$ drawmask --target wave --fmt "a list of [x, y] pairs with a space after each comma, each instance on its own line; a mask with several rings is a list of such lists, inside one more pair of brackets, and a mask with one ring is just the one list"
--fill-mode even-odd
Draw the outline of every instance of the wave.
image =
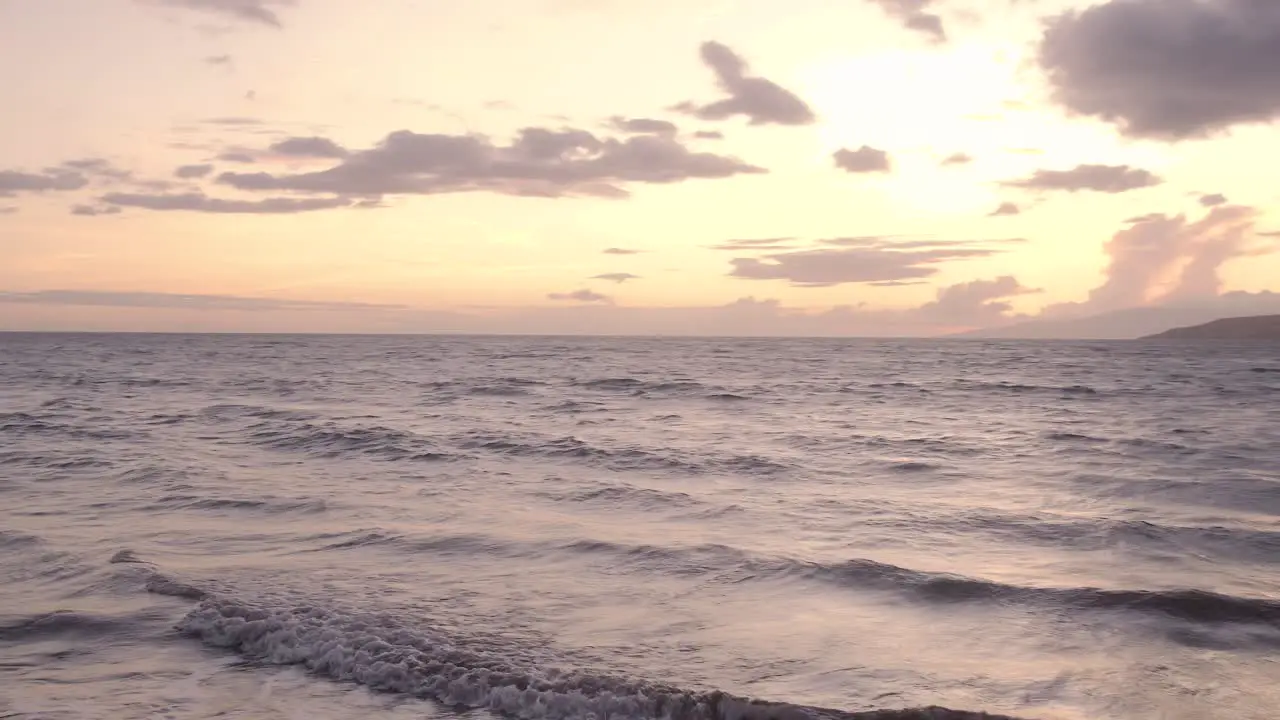
[[326, 511], [328, 506], [325, 500], [309, 500], [278, 498], [247, 499], [217, 498], [194, 495], [173, 494], [164, 496], [141, 508], [148, 511], [165, 510], [255, 511], [270, 514], [295, 513], [317, 513]]
[[748, 398], [740, 394], [734, 393], [721, 386], [689, 380], [672, 380], [650, 381], [627, 377], [615, 377], [570, 382], [571, 386], [597, 391], [610, 392], [625, 392], [631, 395], [650, 396], [655, 395], [677, 397], [702, 397], [714, 400], [744, 400]]
[[485, 709], [520, 720], [573, 720], [592, 717], [619, 720], [980, 720], [1014, 720], [1008, 717], [951, 710], [939, 707], [896, 710], [846, 711], [745, 698], [721, 691], [689, 690], [662, 683], [521, 662], [521, 654], [472, 644], [465, 638], [451, 637], [433, 628], [406, 624], [388, 615], [351, 613], [315, 605], [277, 606], [223, 598], [206, 598], [176, 625], [179, 632], [211, 646], [235, 651], [249, 658], [278, 665], [301, 665], [319, 676], [361, 684], [371, 689], [433, 700], [454, 707]]
[[126, 617], [122, 618], [65, 610], [59, 610], [19, 618], [0, 624], [0, 642], [26, 642], [68, 635], [74, 635], [79, 637], [98, 636], [118, 633], [136, 626], [137, 620]]
[[539, 496], [556, 501], [590, 504], [598, 504], [613, 507], [620, 505], [634, 505], [642, 508], [669, 507], [683, 508], [703, 504], [690, 495], [682, 492], [666, 492], [649, 488], [637, 487], [626, 485], [607, 485], [590, 489], [572, 490], [562, 492], [546, 491], [537, 492]]
[[343, 427], [334, 423], [316, 424], [311, 423], [285, 424], [259, 423], [247, 429], [249, 440], [255, 444], [276, 450], [301, 452], [323, 458], [335, 458], [350, 454], [356, 454], [383, 461], [445, 461], [457, 458], [453, 455], [439, 451], [424, 438], [415, 434], [381, 426]]
[[988, 391], [997, 391], [1018, 394], [1050, 393], [1068, 396], [1091, 396], [1100, 394], [1098, 390], [1090, 386], [1084, 385], [1077, 385], [1047, 386], [1017, 383], [1003, 382], [992, 383], [988, 382], [974, 382], [966, 380], [957, 380], [955, 384], [965, 390]]
[[597, 446], [572, 436], [549, 437], [534, 433], [495, 433], [484, 431], [472, 431], [455, 436], [451, 441], [464, 450], [480, 450], [500, 455], [520, 457], [535, 457], [559, 460], [573, 460], [617, 471], [652, 470], [679, 471], [695, 474], [722, 472], [754, 474], [772, 474], [789, 469], [785, 465], [761, 456], [725, 456], [699, 457], [692, 459], [662, 451], [635, 446], [626, 446], [614, 449]]
[[127, 440], [136, 436], [132, 433], [122, 430], [78, 426], [50, 421], [50, 419], [22, 412], [0, 413], [0, 434], [11, 434], [21, 437], [25, 436], [58, 437], [96, 441]]
[[1084, 610], [1117, 610], [1156, 613], [1196, 623], [1247, 623], [1280, 624], [1280, 600], [1241, 597], [1194, 589], [1170, 590], [1117, 590], [1088, 587], [1042, 587], [1022, 586], [948, 573], [920, 571], [866, 559], [853, 559], [839, 563], [822, 563], [753, 554], [737, 548], [712, 544], [683, 547], [665, 547], [584, 540], [565, 545], [561, 548], [583, 553], [606, 553], [616, 562], [640, 570], [682, 575], [719, 574], [742, 580], [814, 579], [856, 590], [888, 591], [924, 603], [1014, 604]]

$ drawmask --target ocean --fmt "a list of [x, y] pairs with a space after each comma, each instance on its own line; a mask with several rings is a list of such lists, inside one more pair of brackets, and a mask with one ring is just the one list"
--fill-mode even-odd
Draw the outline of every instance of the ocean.
[[0, 717], [29, 719], [368, 718], [773, 720], [966, 719], [982, 712], [1034, 720], [1274, 719], [1280, 710], [1280, 347], [1261, 345], [1010, 341], [1, 334], [0, 339]]

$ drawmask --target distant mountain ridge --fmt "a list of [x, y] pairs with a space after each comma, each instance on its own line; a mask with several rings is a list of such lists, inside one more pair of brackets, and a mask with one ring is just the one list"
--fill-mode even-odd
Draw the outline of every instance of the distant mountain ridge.
[[982, 329], [961, 333], [953, 336], [986, 339], [1066, 339], [1089, 340], [1122, 340], [1133, 339], [1179, 327], [1207, 322], [1229, 316], [1232, 312], [1219, 309], [1202, 309], [1150, 307], [1120, 310], [1086, 317], [1055, 320], [1036, 320], [999, 327]]
[[1280, 293], [1265, 291], [1254, 293], [1234, 291], [1198, 302], [1126, 308], [1092, 315], [1055, 319], [1031, 319], [1021, 322], [959, 333], [951, 337], [990, 339], [1124, 340], [1143, 338], [1178, 328], [1201, 325], [1217, 320], [1280, 314]]
[[1280, 341], [1280, 315], [1260, 315], [1219, 319], [1193, 326], [1175, 328], [1147, 336], [1141, 339], [1180, 340], [1243, 340]]

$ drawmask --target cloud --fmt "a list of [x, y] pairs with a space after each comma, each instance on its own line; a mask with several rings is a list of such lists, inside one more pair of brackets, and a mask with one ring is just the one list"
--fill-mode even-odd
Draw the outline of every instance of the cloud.
[[1144, 215], [1134, 216], [1126, 219], [1123, 223], [1127, 224], [1142, 223], [1147, 221], [1163, 219], [1165, 215], [1161, 213], [1149, 213]]
[[1226, 204], [1228, 201], [1225, 195], [1219, 193], [1202, 195], [1199, 200], [1201, 205], [1207, 207], [1212, 207], [1224, 204]]
[[1270, 0], [1112, 0], [1086, 9], [1062, 13], [1049, 21], [1040, 43], [1038, 62], [1047, 75], [1056, 102], [1076, 114], [1095, 117], [1116, 125], [1124, 135], [1173, 141], [1210, 135], [1239, 124], [1272, 122], [1280, 112], [1280, 3]]
[[1076, 192], [1084, 190], [1114, 194], [1158, 185], [1163, 182], [1161, 178], [1146, 170], [1123, 165], [1116, 166], [1093, 164], [1083, 164], [1069, 170], [1038, 170], [1027, 178], [1006, 182], [1005, 186], [1034, 190], [1046, 190]]
[[993, 211], [987, 216], [991, 217], [1008, 216], [1017, 215], [1021, 213], [1021, 209], [1017, 204], [1010, 202], [1003, 202]]
[[0, 215], [14, 214], [18, 212], [18, 208], [13, 206], [0, 206]]
[[0, 170], [0, 197], [15, 197], [19, 192], [39, 193], [53, 191], [72, 191], [82, 189], [90, 183], [83, 173], [63, 168], [51, 168], [37, 173], [32, 173], [14, 170]]
[[608, 296], [586, 289], [581, 289], [567, 293], [551, 293], [547, 295], [548, 299], [560, 301], [572, 301], [586, 303], [611, 303], [613, 299]]
[[292, 7], [296, 0], [150, 0], [152, 2], [171, 7], [184, 9], [222, 16], [239, 21], [264, 25], [279, 29], [283, 27], [280, 17], [273, 8], [282, 7]]
[[1013, 309], [1008, 300], [1016, 296], [1037, 293], [1041, 290], [1024, 287], [1012, 276], [1002, 276], [991, 280], [977, 280], [941, 288], [937, 293], [934, 300], [915, 309], [914, 314], [922, 318], [945, 324], [972, 325], [981, 326], [1006, 320]]
[[258, 161], [254, 156], [248, 153], [237, 151], [227, 151], [218, 155], [217, 159], [221, 161], [242, 164], [254, 164]]
[[624, 272], [618, 272], [614, 273], [607, 273], [594, 276], [590, 279], [597, 279], [611, 281], [620, 284], [628, 280], [641, 279], [641, 276], [636, 275]]
[[72, 207], [70, 214], [80, 216], [94, 216], [118, 214], [122, 211], [120, 207], [116, 206], [98, 207], [81, 204], [77, 204]]
[[602, 250], [603, 254], [612, 255], [634, 255], [643, 252], [639, 250], [623, 248], [612, 247]]
[[139, 208], [160, 211], [185, 211], [221, 214], [290, 214], [352, 206], [352, 200], [344, 197], [297, 198], [275, 197], [258, 200], [240, 200], [212, 198], [200, 193], [170, 194], [149, 195], [145, 194], [110, 193], [100, 197], [101, 201], [114, 206]]
[[245, 191], [297, 191], [344, 195], [429, 194], [484, 191], [519, 196], [554, 197], [577, 196], [624, 197], [629, 194], [623, 186], [633, 183], [663, 184], [768, 172], [733, 157], [691, 151], [669, 136], [637, 135], [623, 139], [600, 138], [585, 130], [524, 128], [510, 145], [499, 145], [480, 135], [421, 134], [403, 130], [391, 133], [375, 148], [350, 153], [342, 162], [326, 170], [279, 176], [268, 173], [222, 173], [217, 182]]
[[945, 158], [941, 163], [944, 166], [966, 165], [971, 163], [975, 160], [971, 155], [961, 152], [957, 152]]
[[191, 165], [184, 165], [177, 167], [174, 171], [174, 176], [183, 179], [189, 179], [205, 177], [214, 170], [214, 166], [210, 164], [193, 164]]
[[222, 55], [208, 56], [202, 59], [204, 63], [217, 66], [228, 66], [232, 64], [233, 60], [231, 55], [227, 54]]
[[694, 133], [694, 137], [697, 139], [722, 139], [725, 137], [723, 133], [719, 131], [707, 130], [699, 130]]
[[77, 290], [46, 290], [31, 292], [0, 292], [0, 303], [44, 304], [146, 308], [168, 308], [192, 310], [230, 310], [253, 311], [295, 310], [390, 310], [405, 309], [404, 305], [299, 300], [210, 294], [184, 294], [152, 292]]
[[1156, 213], [1130, 219], [1105, 245], [1108, 262], [1103, 283], [1091, 291], [1087, 300], [1081, 303], [1065, 303], [1046, 309], [1045, 314], [1051, 316], [1089, 314], [1154, 304], [1214, 298], [1222, 293], [1221, 267], [1231, 259], [1272, 253], [1277, 250], [1276, 242], [1255, 243], [1258, 211], [1251, 207], [1222, 205], [1210, 209], [1202, 219], [1193, 222], [1182, 216], [1172, 217]]
[[211, 118], [200, 121], [205, 124], [234, 127], [238, 127], [261, 126], [267, 124], [259, 118], [240, 116], [224, 116]]
[[718, 87], [729, 96], [702, 106], [689, 101], [676, 105], [673, 109], [706, 120], [725, 120], [738, 115], [747, 117], [749, 124], [807, 125], [816, 122], [816, 116], [808, 105], [796, 95], [767, 79], [747, 74], [748, 67], [745, 61], [726, 46], [710, 40], [701, 45], [701, 59], [716, 74]]
[[609, 125], [615, 129], [629, 133], [667, 135], [673, 135], [678, 132], [678, 128], [674, 123], [665, 120], [648, 118], [627, 118], [616, 116], [610, 119]]
[[887, 152], [864, 145], [857, 150], [841, 149], [833, 153], [833, 159], [836, 166], [850, 173], [864, 173], [887, 172], [891, 171], [891, 163]]
[[926, 35], [936, 42], [946, 41], [947, 37], [943, 23], [940, 16], [924, 11], [932, 4], [933, 0], [870, 0], [875, 4], [882, 8], [887, 14], [903, 23], [904, 27]]
[[776, 238], [742, 239], [729, 240], [719, 244], [710, 246], [710, 249], [725, 251], [751, 251], [785, 249], [794, 249], [795, 238], [787, 237], [780, 237]]
[[272, 144], [268, 148], [270, 152], [283, 156], [328, 159], [340, 159], [346, 157], [349, 153], [346, 149], [328, 138], [314, 137], [291, 137]]
[[731, 277], [759, 280], [785, 280], [796, 286], [809, 287], [822, 287], [848, 283], [877, 283], [925, 279], [937, 274], [939, 265], [951, 261], [992, 256], [1000, 252], [999, 241], [951, 242], [925, 240], [904, 243], [872, 238], [836, 238], [823, 244], [844, 246], [790, 251], [765, 255], [763, 259], [742, 257], [732, 259]]

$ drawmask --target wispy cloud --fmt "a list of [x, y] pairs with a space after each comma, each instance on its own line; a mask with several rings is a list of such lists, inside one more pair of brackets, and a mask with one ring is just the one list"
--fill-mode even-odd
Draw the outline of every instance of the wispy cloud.
[[0, 197], [13, 197], [20, 193], [40, 193], [54, 191], [72, 191], [82, 189], [88, 185], [89, 181], [82, 173], [60, 168], [54, 168], [35, 173], [12, 170], [0, 170]]
[[888, 14], [901, 22], [905, 28], [924, 34], [936, 42], [941, 42], [947, 39], [946, 31], [941, 18], [935, 13], [927, 12], [928, 8], [933, 4], [934, 0], [870, 0], [881, 8]]
[[1079, 191], [1091, 191], [1114, 194], [1156, 186], [1163, 182], [1161, 178], [1147, 170], [1121, 165], [1082, 164], [1068, 170], [1038, 170], [1028, 177], [1006, 182], [1006, 186], [1024, 189], [1074, 192]]
[[732, 260], [731, 277], [758, 280], [785, 280], [795, 286], [808, 287], [822, 287], [851, 283], [878, 283], [924, 279], [936, 275], [942, 264], [959, 260], [987, 257], [1003, 252], [1000, 241], [953, 242], [928, 240], [897, 242], [874, 238], [838, 238], [822, 243], [834, 246], [766, 254], [763, 258], [739, 257]]
[[612, 297], [587, 289], [580, 289], [566, 293], [551, 293], [547, 295], [548, 299], [559, 301], [571, 301], [585, 303], [612, 303]]
[[636, 275], [624, 272], [617, 272], [613, 273], [606, 273], [594, 276], [590, 279], [596, 279], [614, 282], [620, 284], [630, 280], [641, 279], [641, 276]]
[[[245, 191], [295, 191], [344, 195], [431, 194], [485, 191], [518, 196], [555, 197], [575, 196], [626, 197], [626, 185], [634, 183], [668, 184], [694, 179], [726, 178], [741, 174], [760, 174], [768, 171], [733, 157], [692, 151], [670, 136], [634, 135], [623, 138], [601, 138], [585, 130], [524, 128], [510, 145], [501, 145], [479, 135], [420, 134], [408, 131], [392, 132], [375, 148], [349, 153], [339, 165], [320, 171], [278, 176], [268, 173], [222, 173], [217, 182]], [[306, 141], [314, 146], [321, 139], [311, 138]]]
[[213, 171], [214, 167], [212, 164], [192, 164], [190, 165], [183, 165], [176, 168], [173, 173], [175, 177], [182, 179], [191, 179], [205, 177]]
[[215, 198], [197, 192], [180, 194], [155, 194], [109, 193], [101, 197], [101, 201], [109, 205], [161, 211], [182, 211], [221, 214], [288, 214], [324, 210], [352, 206], [353, 200], [342, 197], [298, 198], [274, 197], [258, 200], [246, 200]]
[[79, 290], [46, 290], [31, 292], [0, 292], [0, 303], [21, 303], [143, 308], [173, 308], [191, 310], [230, 310], [253, 311], [296, 310], [387, 310], [405, 309], [403, 305], [300, 300], [212, 294], [186, 294], [145, 292]]
[[295, 0], [139, 0], [148, 3], [210, 14], [238, 21], [269, 26], [278, 29], [282, 28], [283, 24], [276, 8], [287, 8], [295, 5]]

